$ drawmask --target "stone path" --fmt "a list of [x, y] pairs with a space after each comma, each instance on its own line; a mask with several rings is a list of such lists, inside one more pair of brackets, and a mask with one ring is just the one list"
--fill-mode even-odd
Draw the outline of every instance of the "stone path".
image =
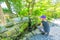
[[[36, 30], [35, 34], [36, 32], [36, 34], [28, 39], [29, 40], [60, 40], [60, 26], [54, 25], [53, 27], [50, 27], [50, 33], [48, 37], [47, 37], [43, 35], [39, 34], [38, 30]], [[59, 20], [55, 20], [55, 24], [59, 24], [58, 25], [60, 24], [60, 21]], [[53, 22], [54, 24], [54, 21]]]
[[37, 34], [29, 38], [29, 40], [60, 40], [60, 27], [51, 27], [50, 31], [51, 29], [49, 36], [47, 37], [43, 35], [39, 34]]

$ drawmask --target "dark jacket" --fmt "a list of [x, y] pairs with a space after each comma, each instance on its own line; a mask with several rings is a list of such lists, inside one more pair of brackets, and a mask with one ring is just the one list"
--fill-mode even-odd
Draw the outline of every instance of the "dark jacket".
[[43, 28], [45, 32], [49, 32], [50, 30], [49, 24], [48, 21], [42, 21]]

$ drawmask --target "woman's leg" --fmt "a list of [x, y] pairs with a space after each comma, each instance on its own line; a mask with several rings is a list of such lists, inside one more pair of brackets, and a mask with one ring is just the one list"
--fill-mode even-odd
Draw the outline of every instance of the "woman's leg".
[[48, 36], [49, 34], [49, 32], [47, 32], [46, 31], [45, 36]]

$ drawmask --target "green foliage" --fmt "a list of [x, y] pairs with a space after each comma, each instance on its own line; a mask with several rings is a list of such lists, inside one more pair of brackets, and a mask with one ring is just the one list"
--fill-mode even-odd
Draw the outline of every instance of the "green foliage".
[[20, 12], [20, 13], [17, 14], [20, 16], [28, 16], [28, 11], [27, 13], [28, 9], [26, 8], [24, 10], [23, 8]]
[[[59, 12], [60, 8], [59, 7], [60, 3], [57, 2], [54, 6], [53, 3], [50, 2], [53, 0], [44, 0], [40, 1], [42, 0], [36, 0], [38, 1], [35, 0], [35, 4], [33, 0], [8, 0], [11, 6], [13, 6], [14, 11], [16, 12], [18, 16], [28, 16], [29, 12], [27, 11], [29, 10], [32, 9], [31, 14], [31, 16], [36, 16], [45, 15], [50, 17], [48, 18], [53, 17], [54, 18], [59, 17], [59, 16], [60, 10]], [[2, 9], [5, 11], [3, 12], [8, 12], [6, 11], [10, 12], [6, 9]], [[4, 0], [0, 0], [0, 2], [4, 2]], [[30, 6], [29, 9], [28, 8], [30, 2]], [[56, 15], [57, 13], [57, 16], [54, 17], [54, 15]], [[49, 10], [51, 12], [48, 12]], [[50, 15], [51, 13], [51, 16], [48, 16]], [[48, 13], [49, 15], [46, 14]], [[33, 5], [34, 5], [34, 6], [33, 7]]]
[[23, 31], [28, 27], [28, 23], [24, 23], [21, 27], [19, 31], [19, 32], [23, 33], [21, 32], [25, 32]]
[[9, 13], [10, 12], [7, 8], [3, 8], [3, 12], [5, 13]]
[[14, 39], [8, 38], [3, 38], [0, 40], [12, 40]]
[[33, 12], [32, 15], [39, 16], [41, 13], [39, 9], [34, 10], [34, 14]]
[[14, 8], [17, 13], [20, 13], [22, 9], [23, 5], [22, 7], [22, 0], [17, 0], [19, 1], [15, 0], [10, 0], [11, 6], [12, 4]]
[[4, 2], [4, 0], [0, 0], [0, 3]]

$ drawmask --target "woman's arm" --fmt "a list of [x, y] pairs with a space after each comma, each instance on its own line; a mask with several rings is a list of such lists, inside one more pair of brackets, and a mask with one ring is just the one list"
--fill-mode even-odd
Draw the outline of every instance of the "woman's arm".
[[41, 22], [40, 26], [43, 26]]

